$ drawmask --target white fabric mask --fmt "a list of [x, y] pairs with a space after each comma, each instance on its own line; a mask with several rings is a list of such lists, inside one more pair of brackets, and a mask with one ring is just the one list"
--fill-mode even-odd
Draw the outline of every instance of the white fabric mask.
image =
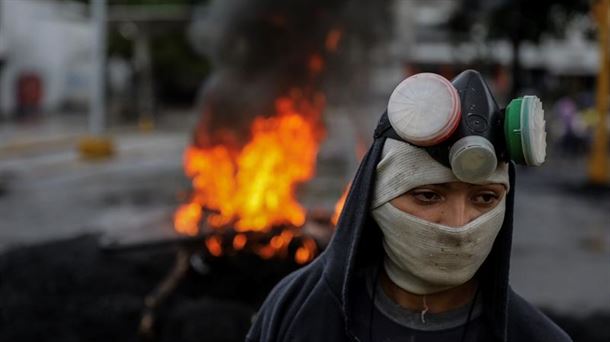
[[[393, 139], [386, 139], [382, 153], [382, 157], [377, 166], [374, 194], [370, 209], [374, 209], [398, 196], [403, 194], [410, 190], [423, 185], [453, 182], [460, 182], [458, 178], [452, 173], [451, 169], [434, 160], [424, 149]], [[510, 188], [507, 163], [500, 162], [496, 171], [488, 179], [476, 184], [503, 184], [508, 192]]]
[[495, 239], [502, 226], [505, 212], [505, 196], [499, 204], [490, 211], [461, 227], [451, 227], [430, 222], [409, 214], [398, 209], [389, 202], [385, 203], [372, 211], [373, 216], [383, 233], [383, 244], [386, 254], [384, 265], [389, 278], [400, 287], [409, 292], [420, 295], [435, 293], [461, 285], [472, 278], [484, 261], [491, 250]]

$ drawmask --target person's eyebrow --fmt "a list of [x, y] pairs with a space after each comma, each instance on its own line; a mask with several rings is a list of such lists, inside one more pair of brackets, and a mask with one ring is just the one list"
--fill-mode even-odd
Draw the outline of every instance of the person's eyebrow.
[[450, 189], [454, 187], [455, 186], [451, 183], [442, 183], [438, 184], [433, 184], [436, 186], [446, 189]]
[[[455, 183], [451, 182], [449, 183], [443, 183], [424, 185], [421, 187], [427, 187], [425, 186], [434, 187], [444, 190], [452, 190], [460, 188], [460, 183]], [[504, 185], [499, 183], [481, 184], [475, 184], [465, 183], [468, 184], [468, 189], [481, 189], [488, 188], [495, 189], [501, 187], [505, 189]]]
[[477, 189], [475, 188], [501, 188], [505, 189], [505, 187], [503, 184], [497, 183], [493, 183], [489, 184], [471, 184], [470, 186], [471, 190], [473, 188]]
[[436, 187], [446, 189], [451, 189], [452, 187], [451, 183], [441, 183], [437, 184], [430, 184], [422, 185], [416, 188], [427, 187]]

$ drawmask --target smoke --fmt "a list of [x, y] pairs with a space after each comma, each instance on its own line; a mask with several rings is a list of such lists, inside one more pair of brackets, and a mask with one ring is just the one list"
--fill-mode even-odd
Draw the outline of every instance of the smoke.
[[213, 66], [214, 73], [208, 80], [201, 97], [202, 115], [195, 138], [196, 145], [204, 147], [218, 143], [240, 145], [248, 140], [248, 129], [251, 121], [256, 116], [273, 114], [273, 100], [297, 88], [307, 97], [313, 97], [317, 91], [324, 90], [330, 96], [347, 98], [356, 94], [366, 72], [369, 52], [378, 44], [382, 43], [389, 37], [391, 24], [389, 9], [390, 1], [340, 0], [216, 0], [197, 14], [195, 23], [191, 29], [191, 37], [197, 49], [209, 58]]

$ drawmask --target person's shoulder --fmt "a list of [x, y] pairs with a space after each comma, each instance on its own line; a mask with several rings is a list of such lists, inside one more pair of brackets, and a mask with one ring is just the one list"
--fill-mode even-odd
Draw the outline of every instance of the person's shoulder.
[[294, 328], [298, 317], [303, 316], [303, 312], [314, 306], [320, 311], [332, 307], [338, 307], [338, 299], [325, 282], [323, 274], [324, 270], [324, 258], [318, 258], [308, 265], [288, 275], [277, 284], [269, 294], [260, 309], [246, 339], [248, 341], [284, 340]]
[[538, 341], [543, 342], [547, 341], [558, 342], [571, 342], [572, 340], [565, 332], [543, 313], [511, 289], [509, 299], [510, 303], [509, 308], [509, 336], [512, 336], [511, 340], [526, 341]]
[[311, 263], [293, 272], [282, 279], [272, 290], [267, 297], [261, 308], [260, 313], [272, 307], [276, 309], [286, 306], [300, 305], [310, 297], [314, 290], [324, 284], [323, 274], [325, 261], [322, 257], [316, 259]]

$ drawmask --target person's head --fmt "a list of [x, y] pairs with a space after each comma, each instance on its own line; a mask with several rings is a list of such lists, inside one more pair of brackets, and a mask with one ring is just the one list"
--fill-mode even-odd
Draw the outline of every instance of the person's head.
[[528, 96], [512, 100], [506, 109], [500, 109], [482, 76], [474, 70], [465, 70], [451, 82], [439, 75], [427, 73], [413, 75], [400, 83], [391, 95], [387, 109], [376, 130], [376, 138], [385, 138], [381, 159], [377, 165], [371, 209], [373, 217], [382, 231], [386, 257], [384, 267], [390, 279], [407, 291], [418, 294], [432, 293], [460, 285], [472, 278], [487, 257], [502, 226], [506, 207], [505, 196], [510, 189], [508, 166], [509, 161], [532, 166], [540, 165], [545, 159], [545, 137], [542, 104], [536, 96]]
[[423, 149], [402, 141], [387, 138], [377, 168], [371, 209], [373, 217], [382, 231], [384, 248], [386, 256], [384, 266], [389, 278], [401, 288], [415, 294], [427, 294], [442, 291], [462, 284], [472, 278], [491, 250], [494, 240], [501, 228], [504, 218], [506, 193], [509, 189], [508, 165], [502, 162], [491, 175], [476, 184], [463, 182], [456, 178], [451, 169], [436, 161]]

